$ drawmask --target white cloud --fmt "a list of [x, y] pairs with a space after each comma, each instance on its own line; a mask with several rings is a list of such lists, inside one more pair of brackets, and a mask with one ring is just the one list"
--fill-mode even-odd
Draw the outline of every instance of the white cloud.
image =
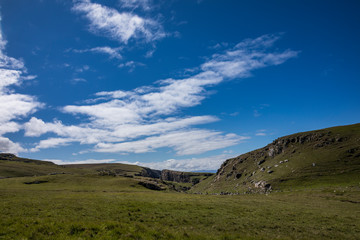
[[[22, 94], [11, 94], [1, 93], [0, 91], [0, 125], [12, 120], [17, 119], [28, 116], [33, 113], [38, 109], [43, 106], [41, 103], [37, 102], [35, 98], [31, 96]], [[1, 78], [0, 81], [2, 80]]]
[[10, 140], [10, 139], [0, 136], [0, 150], [1, 152], [5, 152], [17, 154], [19, 152], [23, 152], [27, 151], [18, 143], [15, 143]]
[[17, 70], [12, 70], [0, 68], [0, 92], [4, 91], [4, 88], [10, 85], [19, 84], [20, 77], [21, 73], [21, 71]]
[[218, 77], [215, 73], [209, 72], [205, 72], [186, 79], [178, 80], [170, 79], [162, 81], [160, 87], [156, 88], [149, 88], [150, 92], [144, 88], [140, 90], [138, 89], [131, 92], [116, 91], [112, 92], [101, 92], [96, 95], [101, 96], [111, 96], [116, 98], [106, 102], [93, 105], [86, 105], [80, 106], [70, 105], [63, 108], [64, 112], [75, 114], [84, 114], [89, 116], [93, 124], [100, 126], [117, 125], [129, 123], [138, 123], [142, 122], [146, 119], [151, 118], [156, 119], [157, 116], [169, 115], [175, 113], [181, 108], [194, 106], [199, 104], [204, 98], [203, 94], [205, 91], [204, 87], [219, 83], [222, 79]]
[[136, 141], [119, 143], [100, 143], [96, 145], [95, 150], [97, 152], [117, 152], [138, 153], [142, 153], [155, 151], [155, 149], [166, 147], [170, 147], [174, 149], [178, 155], [183, 155], [198, 154], [217, 149], [219, 149], [238, 144], [242, 140], [248, 139], [248, 137], [242, 137], [235, 134], [230, 134], [224, 135], [220, 132], [205, 130], [189, 130], [185, 131], [182, 131], [166, 133], [159, 136], [151, 137]]
[[[8, 56], [4, 53], [7, 41], [4, 38], [0, 26], [0, 151], [16, 153], [26, 151], [19, 143], [15, 143], [2, 135], [18, 131], [23, 127], [15, 121], [28, 116], [44, 105], [37, 101], [35, 97], [23, 94], [15, 93], [10, 87], [14, 85], [20, 85], [23, 80], [31, 80], [35, 78], [35, 76], [23, 76], [23, 74], [27, 72], [23, 62], [14, 58]], [[1, 16], [0, 18], [0, 24], [1, 22]]]
[[166, 36], [161, 24], [154, 20], [153, 19], [143, 18], [131, 12], [119, 12], [115, 9], [107, 7], [97, 3], [93, 3], [89, 0], [74, 1], [73, 11], [84, 14], [86, 18], [90, 21], [90, 31], [97, 34], [102, 35], [117, 41], [127, 44], [130, 39], [143, 39], [148, 42], [152, 42], [160, 39]]
[[30, 152], [36, 152], [40, 150], [40, 149], [55, 148], [61, 146], [65, 146], [70, 144], [74, 140], [67, 138], [48, 138], [50, 139], [41, 140], [38, 145], [34, 148], [30, 149]]
[[119, 60], [123, 58], [122, 57], [121, 53], [122, 47], [113, 48], [108, 46], [104, 46], [102, 47], [96, 47], [88, 49], [79, 50], [77, 49], [73, 50], [74, 52], [79, 53], [83, 53], [88, 52], [105, 54], [109, 56], [110, 58], [119, 59]]
[[3, 134], [17, 132], [23, 127], [21, 125], [15, 122], [10, 121], [6, 121], [1, 124], [0, 125], [0, 136], [2, 136]]
[[[65, 126], [60, 122], [46, 123], [40, 119], [33, 117], [24, 125], [25, 131], [25, 136], [36, 137], [51, 132], [56, 134], [64, 138], [68, 138], [72, 141], [80, 142], [82, 144], [95, 144], [101, 142], [116, 142], [128, 140], [144, 136], [149, 136], [166, 133], [166, 132], [186, 128], [192, 125], [197, 125], [217, 121], [217, 118], [209, 116], [201, 116], [197, 117], [193, 117], [181, 119], [171, 118], [165, 119], [161, 122], [144, 124], [125, 124], [105, 129], [100, 129], [100, 125], [96, 128], [92, 128], [88, 126]], [[57, 145], [46, 144], [46, 145], [40, 142], [41, 148], [49, 147], [56, 147]]]
[[227, 154], [223, 154], [219, 155], [201, 158], [178, 159], [170, 159], [165, 161], [159, 162], [152, 162], [148, 163], [142, 162], [137, 162], [136, 165], [147, 167], [160, 170], [166, 169], [180, 171], [190, 171], [213, 170], [217, 170], [225, 160], [231, 157], [231, 155]]

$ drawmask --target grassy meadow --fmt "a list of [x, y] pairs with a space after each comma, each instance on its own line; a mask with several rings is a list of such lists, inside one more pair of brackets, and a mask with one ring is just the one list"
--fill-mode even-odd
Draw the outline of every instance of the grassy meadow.
[[[289, 192], [282, 192], [267, 194], [225, 195], [206, 195], [190, 194], [168, 191], [155, 191], [144, 188], [138, 184], [138, 179], [118, 176], [101, 176], [94, 174], [62, 174], [36, 177], [23, 177], [0, 179], [0, 239], [360, 239], [360, 186], [342, 186], [317, 189], [305, 189]], [[36, 181], [43, 183], [37, 184], [23, 184]]]

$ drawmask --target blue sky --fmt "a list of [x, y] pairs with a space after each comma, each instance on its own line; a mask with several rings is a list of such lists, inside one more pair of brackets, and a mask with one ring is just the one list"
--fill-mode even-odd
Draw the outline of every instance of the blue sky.
[[170, 169], [190, 171], [217, 169], [224, 160], [263, 146], [279, 137], [293, 133], [340, 125], [358, 123], [360, 118], [360, 63], [359, 1], [252, 1], [108, 0], [59, 0], [55, 1], [35, 0], [0, 0], [1, 27], [0, 36], [0, 151], [15, 153], [23, 157], [53, 161], [60, 164], [73, 163], [118, 162], [132, 163], [159, 169]]

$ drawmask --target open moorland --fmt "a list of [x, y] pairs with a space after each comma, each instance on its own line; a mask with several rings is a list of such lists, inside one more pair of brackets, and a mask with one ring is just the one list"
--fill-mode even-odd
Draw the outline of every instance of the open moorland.
[[73, 165], [61, 166], [48, 162], [25, 159], [8, 154], [1, 154], [0, 161], [0, 239], [360, 239], [360, 169], [359, 164], [360, 124], [350, 126], [334, 128], [288, 136], [277, 140], [264, 148], [226, 161], [216, 174], [198, 173], [185, 173], [170, 171], [158, 171], [133, 165], [115, 164]]

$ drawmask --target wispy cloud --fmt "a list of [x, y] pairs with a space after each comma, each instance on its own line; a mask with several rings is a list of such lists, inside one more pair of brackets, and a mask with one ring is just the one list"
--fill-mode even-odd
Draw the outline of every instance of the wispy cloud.
[[91, 68], [87, 65], [83, 65], [83, 66], [75, 68], [75, 71], [79, 73], [81, 73], [89, 70]]
[[[99, 4], [93, 3], [89, 0], [80, 0], [74, 2], [73, 11], [84, 15], [90, 23], [89, 28], [90, 31], [96, 34], [104, 36], [122, 43], [127, 44], [132, 39], [142, 39], [148, 42], [153, 42], [165, 37], [166, 35], [161, 24], [153, 19], [141, 17], [131, 12], [120, 12], [115, 9]], [[144, 6], [146, 1], [141, 1], [122, 1], [128, 5], [131, 3]], [[143, 4], [139, 3], [143, 2]]]
[[254, 117], [259, 117], [261, 116], [263, 111], [267, 108], [271, 106], [268, 104], [261, 104], [257, 107], [255, 107], [257, 108], [253, 110], [253, 113]]
[[267, 130], [265, 129], [259, 129], [261, 130], [257, 130], [255, 136], [266, 136], [267, 134]]
[[71, 81], [71, 83], [76, 84], [82, 82], [87, 82], [86, 79], [82, 78], [73, 78]]
[[113, 126], [107, 125], [107, 128], [101, 128], [101, 125], [97, 126], [65, 126], [60, 122], [46, 123], [40, 119], [34, 117], [30, 119], [30, 121], [25, 124], [25, 135], [31, 137], [37, 137], [50, 132], [57, 134], [59, 136], [84, 144], [96, 144], [100, 142], [110, 142], [129, 141], [129, 140], [144, 136], [151, 136], [186, 128], [193, 125], [198, 125], [216, 121], [219, 119], [209, 116], [200, 116], [198, 117], [192, 117], [180, 119], [172, 118], [165, 119], [159, 122], [143, 124], [121, 124], [117, 125], [113, 122]]
[[196, 130], [189, 130], [166, 133], [159, 136], [151, 137], [136, 141], [117, 143], [100, 143], [95, 146], [95, 151], [98, 152], [142, 153], [156, 151], [154, 150], [165, 147], [169, 147], [174, 149], [178, 155], [185, 155], [198, 154], [213, 150], [220, 149], [237, 144], [242, 140], [248, 139], [248, 137], [242, 137], [235, 134], [228, 134], [224, 135], [220, 132], [205, 130]]
[[81, 49], [83, 50], [76, 49], [72, 50], [77, 53], [84, 53], [88, 52], [105, 54], [109, 56], [111, 58], [121, 60], [122, 58], [121, 52], [122, 48], [122, 47], [113, 48], [108, 46], [105, 46], [101, 47], [96, 47], [88, 49]]
[[128, 8], [133, 10], [134, 9], [138, 9], [138, 8], [145, 11], [150, 11], [152, 9], [151, 6], [151, 0], [119, 0], [120, 6], [123, 8]]
[[145, 66], [145, 64], [139, 62], [129, 61], [128, 62], [119, 64], [118, 67], [121, 68], [128, 68], [129, 73], [130, 72], [133, 72], [134, 71], [136, 67], [141, 66]]
[[198, 68], [198, 72], [194, 72], [192, 76], [178, 79], [171, 78], [159, 81], [151, 86], [145, 86], [128, 91], [119, 90], [95, 93], [96, 98], [83, 105], [69, 105], [62, 108], [63, 112], [83, 117], [85, 116], [88, 121], [76, 126], [65, 126], [61, 122], [45, 123], [41, 119], [33, 118], [25, 125], [26, 136], [39, 136], [47, 132], [52, 132], [63, 138], [83, 144], [93, 144], [92, 150], [97, 152], [140, 153], [150, 152], [165, 147], [173, 149], [179, 155], [198, 154], [235, 145], [249, 138], [248, 137], [211, 130], [194, 128], [194, 126], [219, 120], [215, 117], [209, 116], [180, 117], [182, 109], [195, 106], [201, 104], [208, 94], [207, 89], [227, 80], [248, 77], [256, 69], [280, 64], [291, 58], [296, 57], [298, 52], [290, 50], [275, 52], [270, 50], [274, 43], [278, 39], [279, 35], [266, 35], [252, 40], [248, 39], [225, 51], [215, 54]]
[[30, 149], [30, 152], [37, 152], [41, 149], [54, 148], [56, 147], [69, 145], [73, 140], [69, 138], [48, 138], [50, 139], [41, 140], [38, 145], [34, 148]]
[[[6, 43], [7, 43], [3, 36], [2, 30], [0, 26], [0, 151], [16, 153], [26, 151], [20, 144], [12, 142], [11, 140], [3, 136], [4, 134], [18, 131], [22, 128], [20, 124], [15, 121], [28, 116], [44, 105], [39, 103], [35, 97], [23, 94], [15, 93], [11, 88], [12, 86], [21, 84], [23, 80], [29, 80], [34, 79], [35, 76], [26, 75], [27, 71], [24, 65], [23, 61], [10, 57], [5, 54]], [[0, 18], [0, 24], [1, 26], [1, 16]]]
[[232, 79], [235, 78], [243, 78], [251, 76], [251, 71], [269, 66], [278, 65], [283, 63], [288, 59], [296, 57], [299, 51], [287, 50], [280, 52], [269, 52], [268, 49], [281, 37], [278, 35], [265, 35], [255, 39], [247, 39], [241, 42], [231, 49], [219, 54], [214, 54], [210, 60], [201, 65], [202, 71], [212, 71], [217, 73], [224, 78]]

